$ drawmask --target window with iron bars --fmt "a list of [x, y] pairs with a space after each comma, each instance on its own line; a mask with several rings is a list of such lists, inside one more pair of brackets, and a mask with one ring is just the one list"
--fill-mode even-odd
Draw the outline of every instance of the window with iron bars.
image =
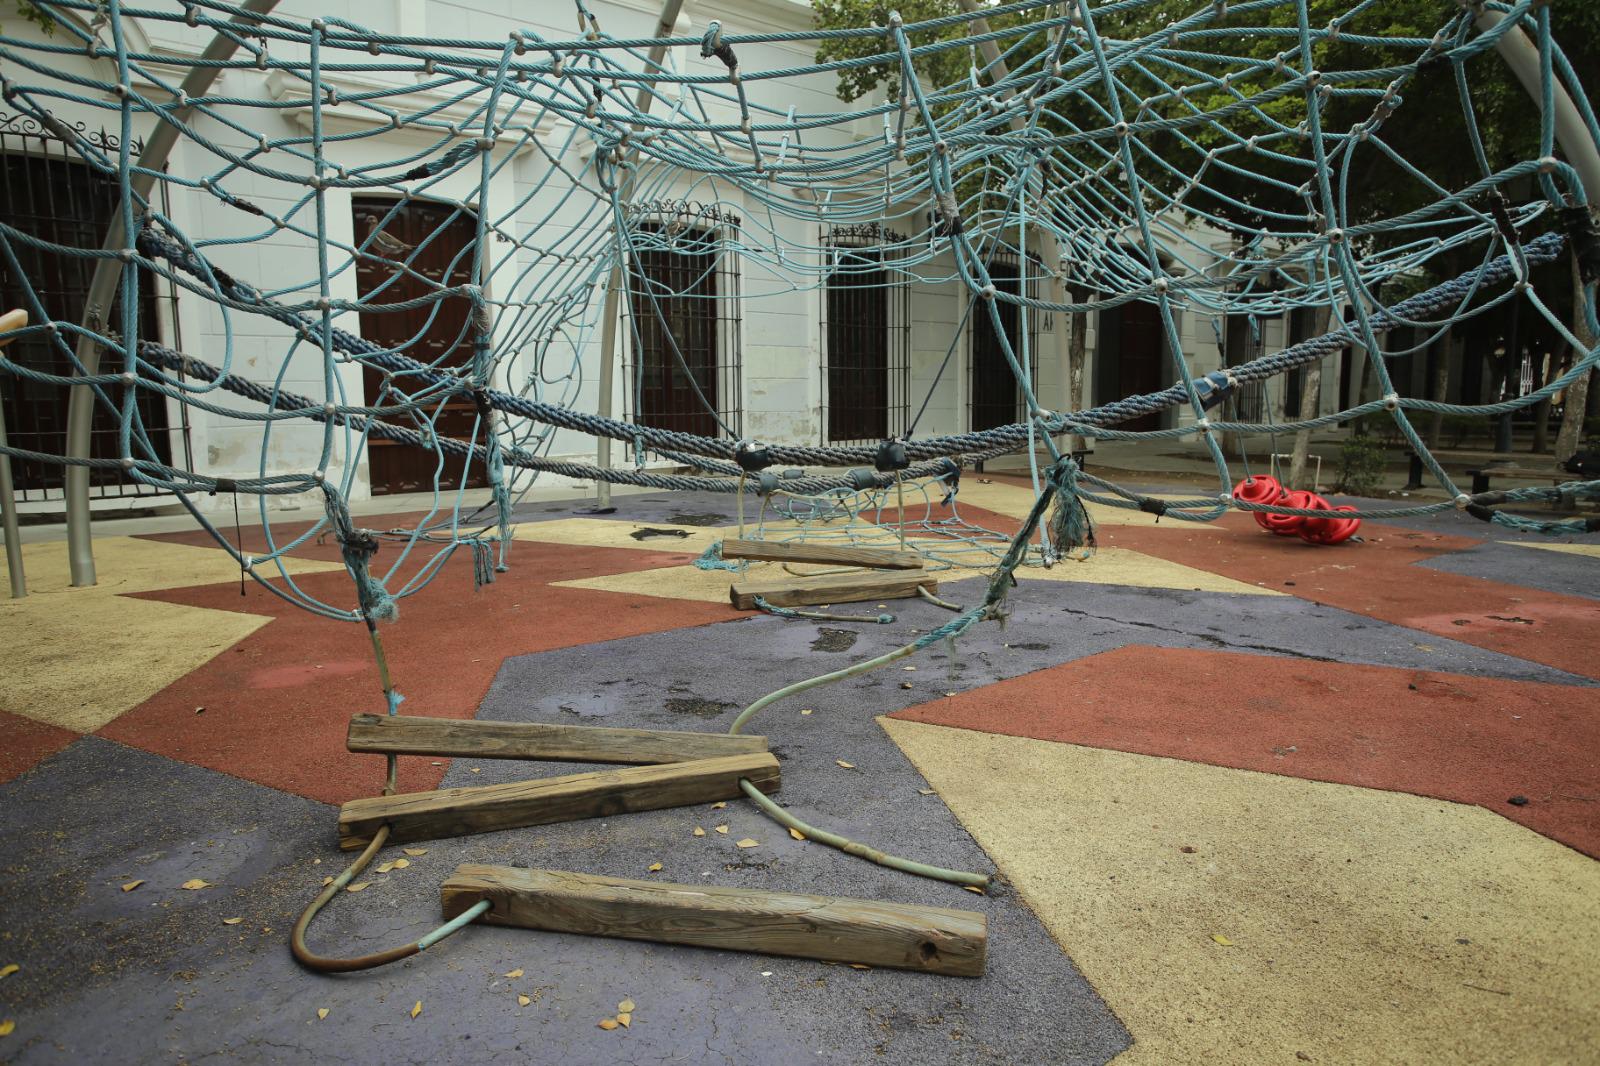
[[901, 436], [906, 430], [909, 407], [909, 289], [894, 262], [893, 248], [905, 238], [875, 223], [857, 226], [832, 226], [821, 234], [825, 276], [820, 303], [822, 351], [820, 365], [822, 408], [822, 443], [860, 444]]
[[[29, 115], [0, 112], [0, 198], [8, 224], [41, 240], [66, 247], [99, 250], [119, 201], [118, 184], [79, 161], [55, 131]], [[24, 278], [50, 320], [81, 322], [96, 260], [60, 254], [14, 240], [9, 247], [17, 262], [0, 255], [0, 309], [25, 308], [36, 321], [38, 310], [24, 298]], [[66, 453], [66, 419], [69, 390], [8, 375], [0, 378], [8, 443], [15, 448], [57, 455]], [[142, 388], [135, 399], [140, 422], [158, 461], [192, 468], [187, 412], [177, 404], [177, 419], [170, 418], [167, 399]], [[74, 364], [64, 347], [74, 343], [74, 335], [63, 332], [52, 338], [37, 334], [15, 341], [4, 354], [17, 363], [48, 374], [71, 376]], [[12, 467], [17, 499], [25, 503], [62, 499], [64, 468], [56, 464], [13, 458]], [[174, 345], [179, 347], [173, 289], [160, 296], [150, 273], [139, 273], [139, 331], [146, 338], [161, 339], [163, 317]], [[100, 498], [157, 495], [160, 490], [126, 478], [119, 468], [90, 468], [91, 495]], [[91, 428], [91, 455], [98, 458], [119, 457], [119, 413], [96, 401]], [[103, 130], [63, 123], [91, 147], [116, 155], [121, 139]], [[102, 332], [114, 335], [121, 321], [120, 297], [108, 312]], [[121, 389], [111, 389], [107, 398], [120, 404]], [[143, 146], [136, 141], [130, 147], [136, 156]], [[108, 357], [120, 367], [120, 357], [113, 351]], [[135, 437], [135, 455], [145, 457]]]
[[740, 270], [732, 244], [741, 220], [711, 204], [677, 201], [653, 201], [635, 205], [628, 214], [629, 252], [625, 332], [629, 354], [625, 364], [625, 391], [630, 418], [638, 424], [710, 437], [739, 435], [742, 427]]
[[[1007, 360], [987, 300], [977, 299], [969, 319], [970, 346], [968, 408], [968, 425], [973, 432], [1023, 421], [1027, 414], [1016, 376]], [[1039, 263], [1031, 257], [1025, 259], [1009, 249], [992, 252], [986, 266], [996, 291], [1036, 299], [1038, 294]], [[1022, 308], [1013, 302], [997, 300], [993, 302], [1004, 334], [1019, 365], [1023, 363]], [[1041, 313], [1036, 310], [1027, 315], [1030, 388], [1037, 389], [1039, 350], [1038, 341]]]

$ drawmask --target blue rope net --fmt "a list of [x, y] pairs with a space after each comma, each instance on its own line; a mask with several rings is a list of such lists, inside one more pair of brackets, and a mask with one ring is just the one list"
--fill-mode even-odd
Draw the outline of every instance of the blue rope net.
[[[1458, 489], [1412, 424], [1419, 414], [1501, 415], [1549, 401], [1597, 365], [1599, 242], [1576, 157], [1600, 145], [1600, 124], [1540, 2], [1443, 5], [1432, 34], [1396, 35], [1377, 1], [1307, 1], [919, 4], [929, 18], [799, 32], [616, 37], [578, 0], [574, 36], [518, 29], [493, 39], [428, 39], [276, 11], [273, 4], [39, 2], [0, 29], [0, 89], [7, 107], [55, 137], [70, 157], [114, 184], [121, 201], [105, 244], [56, 244], [0, 215], [0, 252], [31, 323], [13, 335], [47, 343], [54, 362], [0, 360], [12, 388], [85, 389], [119, 426], [116, 456], [5, 449], [20, 459], [103, 468], [175, 496], [274, 593], [332, 618], [387, 618], [464, 546], [481, 582], [507, 564], [514, 505], [544, 474], [652, 488], [758, 496], [767, 515], [869, 544], [885, 535], [872, 518], [910, 493], [914, 530], [945, 566], [1053, 559], [1046, 535], [1031, 556], [953, 510], [961, 468], [1013, 452], [1028, 455], [1038, 492], [1150, 510], [1150, 499], [1076, 470], [1058, 438], [1186, 438], [1213, 461], [1219, 492], [1159, 504], [1166, 517], [1207, 522], [1239, 506], [1221, 435], [1297, 434], [1366, 418], [1387, 419], [1453, 499], [1356, 513], [1381, 519], [1460, 508], [1502, 525], [1559, 534], [1587, 529], [1586, 520], [1532, 521], [1500, 505], [1552, 498], [1542, 487], [1474, 496]], [[943, 362], [918, 381], [904, 438], [885, 446], [743, 440], [739, 417], [689, 355], [682, 300], [712, 301], [718, 324], [770, 300], [823, 287], [842, 261], [826, 234], [867, 226], [881, 245], [868, 265], [885, 286], [944, 286], [959, 308]], [[1464, 406], [1403, 393], [1387, 364], [1510, 302], [1570, 352], [1565, 371], [1501, 402]], [[1052, 324], [1138, 300], [1157, 309], [1172, 385], [1096, 406], [1044, 404], [1035, 385]], [[1019, 418], [998, 428], [938, 434], [920, 426], [966, 326], [987, 319], [1017, 388]], [[382, 564], [347, 506], [372, 441], [432, 454], [432, 505]], [[1371, 353], [1372, 394], [1347, 408], [1280, 423], [1239, 419], [1235, 396], [1349, 347]], [[137, 400], [147, 393], [252, 434], [254, 472], [224, 479], [164, 462]], [[654, 335], [698, 413], [679, 426], [648, 416], [645, 374], [625, 376], [623, 415], [600, 415], [594, 375], [610, 315], [626, 347]], [[1525, 153], [1490, 152], [1472, 88], [1513, 35], [1538, 56]], [[1320, 311], [1323, 328], [1297, 343], [1203, 374], [1180, 320], [1247, 319], [1252, 335], [1299, 308]], [[357, 583], [358, 605], [322, 602], [298, 586], [280, 561], [301, 543], [331, 529]], [[117, 307], [60, 308], [22, 264], [40, 256], [81, 260], [114, 278]], [[1438, 174], [1387, 132], [1427, 84], [1429, 113], [1460, 134], [1460, 161]], [[140, 316], [139, 285], [154, 282], [203, 307], [204, 340], [180, 350]], [[256, 495], [270, 547], [248, 558], [193, 500], [219, 490]], [[875, 80], [886, 94], [811, 112], [787, 99], [786, 85], [806, 78]], [[314, 493], [327, 518], [296, 538], [274, 536], [269, 497]], [[600, 469], [557, 440], [575, 434], [622, 443], [633, 464]], [[665, 252], [703, 263], [703, 275], [665, 291], [642, 264]], [[818, 55], [806, 65], [754, 70], [741, 57], [800, 41]], [[430, 232], [395, 235], [408, 204], [436, 207]], [[991, 266], [1004, 254], [1021, 264], [1024, 284], [998, 284]], [[470, 236], [442, 269], [430, 249], [464, 227]], [[470, 476], [490, 485], [491, 503], [475, 510], [462, 502]], [[118, 131], [112, 139], [86, 137], [70, 111]], [[1130, 420], [1169, 412], [1165, 429], [1129, 430]], [[1080, 537], [1075, 501], [1051, 526]], [[1582, 277], [1575, 299], [1561, 294], [1568, 262]], [[1411, 345], [1384, 351], [1384, 336], [1403, 327]], [[186, 35], [210, 51], [154, 46]], [[1561, 491], [1594, 497], [1600, 482], [1577, 482]], [[352, 229], [352, 197], [368, 208]]]

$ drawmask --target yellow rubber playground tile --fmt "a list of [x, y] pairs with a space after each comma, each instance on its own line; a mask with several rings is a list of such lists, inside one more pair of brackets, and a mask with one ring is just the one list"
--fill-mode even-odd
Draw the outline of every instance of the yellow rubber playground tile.
[[1600, 1053], [1600, 863], [1480, 808], [1394, 793], [890, 719], [879, 720], [1046, 925], [1135, 1038], [1118, 1064], [1408, 1064], [1593, 1063]]

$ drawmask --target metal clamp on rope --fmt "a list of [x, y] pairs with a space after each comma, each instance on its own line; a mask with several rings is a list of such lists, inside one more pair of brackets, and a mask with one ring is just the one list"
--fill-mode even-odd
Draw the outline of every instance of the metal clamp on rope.
[[711, 20], [701, 42], [701, 58], [708, 58], [714, 56], [721, 60], [730, 71], [735, 70], [739, 64], [731, 46], [722, 41], [720, 21]]
[[220, 492], [237, 492], [237, 483], [234, 479], [218, 477], [215, 481], [210, 491], [209, 495], [214, 496]]
[[850, 469], [845, 475], [845, 479], [852, 489], [865, 490], [878, 487], [877, 472], [869, 468], [859, 467]]
[[1203, 409], [1209, 410], [1226, 400], [1231, 393], [1234, 383], [1232, 377], [1224, 371], [1211, 371], [1201, 377], [1195, 378], [1193, 383]]
[[804, 478], [805, 474], [804, 470], [800, 468], [786, 468], [781, 475], [785, 480], [792, 480]]
[[757, 474], [757, 493], [763, 497], [770, 496], [777, 491], [780, 485], [780, 477], [771, 471], [763, 470]]
[[734, 459], [741, 469], [751, 473], [759, 472], [771, 466], [773, 461], [768, 447], [752, 439], [743, 439], [736, 444]]
[[961, 472], [961, 468], [958, 463], [948, 457], [942, 457], [939, 461], [940, 468], [934, 477], [946, 482], [947, 492], [940, 506], [950, 506], [959, 492]]
[[878, 449], [874, 461], [875, 469], [881, 472], [891, 472], [907, 469], [910, 465], [904, 442], [896, 438], [883, 440]]

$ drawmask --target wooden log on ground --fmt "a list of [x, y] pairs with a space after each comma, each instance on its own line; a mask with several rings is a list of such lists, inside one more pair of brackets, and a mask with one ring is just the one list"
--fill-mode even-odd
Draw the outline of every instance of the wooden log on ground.
[[827, 545], [797, 541], [781, 542], [728, 538], [722, 542], [722, 558], [839, 565], [898, 570], [922, 569], [924, 558], [916, 551]]
[[359, 714], [352, 716], [347, 735], [347, 750], [363, 753], [632, 764], [672, 763], [768, 750], [766, 737], [758, 736], [535, 723], [459, 720], [423, 717]]
[[787, 607], [843, 603], [900, 598], [916, 595], [918, 586], [937, 592], [937, 580], [924, 570], [881, 572], [805, 578], [791, 576], [780, 580], [734, 582], [730, 588], [730, 602], [738, 609], [755, 609], [755, 597], [760, 596], [770, 605]]
[[765, 793], [777, 792], [780, 782], [779, 764], [771, 753], [760, 752], [683, 762], [632, 767], [510, 783], [364, 798], [344, 803], [339, 814], [340, 847], [348, 851], [365, 846], [385, 822], [391, 827], [390, 841], [397, 843], [644, 811], [741, 797], [739, 779], [746, 778]]
[[891, 967], [958, 976], [981, 976], [986, 962], [986, 917], [979, 912], [895, 903], [704, 885], [681, 885], [557, 871], [463, 863], [441, 888], [444, 919], [452, 919], [483, 898], [492, 902], [482, 921], [492, 924]]

